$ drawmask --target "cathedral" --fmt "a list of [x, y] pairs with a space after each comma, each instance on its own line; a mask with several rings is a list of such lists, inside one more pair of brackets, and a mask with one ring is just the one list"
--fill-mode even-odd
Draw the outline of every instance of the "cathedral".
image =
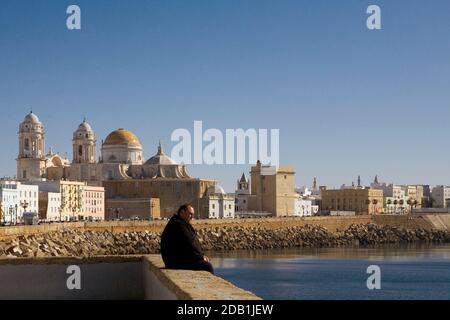
[[92, 127], [84, 120], [75, 131], [72, 138], [73, 152], [72, 161], [50, 151], [45, 155], [45, 129], [43, 124], [34, 113], [30, 112], [19, 126], [19, 154], [17, 160], [17, 179], [22, 182], [45, 179], [50, 180], [66, 180], [87, 182], [88, 185], [105, 187], [106, 199], [143, 199], [160, 198], [161, 216], [167, 217], [174, 213], [179, 205], [186, 203], [192, 203], [197, 213], [196, 218], [208, 217], [208, 189], [216, 186], [216, 181], [193, 178], [187, 174], [185, 164], [179, 165], [165, 153], [160, 142], [156, 155], [145, 161], [143, 153], [143, 147], [137, 136], [129, 131], [121, 128], [110, 133], [101, 144], [101, 155], [97, 160], [97, 139]]

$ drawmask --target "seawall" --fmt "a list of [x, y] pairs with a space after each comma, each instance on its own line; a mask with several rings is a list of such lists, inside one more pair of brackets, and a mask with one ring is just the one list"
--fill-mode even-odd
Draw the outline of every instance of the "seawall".
[[[432, 229], [445, 230], [450, 230], [450, 215], [423, 215], [418, 216], [414, 215], [402, 216], [391, 215], [343, 217], [315, 217], [293, 218], [272, 218], [250, 219], [210, 220], [199, 220], [193, 221], [193, 225], [197, 229], [228, 227], [239, 226], [247, 228], [253, 228], [278, 229], [292, 227], [302, 227], [308, 225], [319, 226], [325, 228], [331, 232], [343, 231], [352, 225], [365, 225], [371, 223], [382, 226], [393, 226], [402, 228], [413, 229], [421, 228], [428, 230]], [[166, 225], [166, 221], [116, 221], [112, 222], [88, 222], [66, 223], [59, 223], [31, 226], [18, 226], [0, 227], [0, 240], [4, 240], [14, 238], [18, 236], [42, 234], [61, 231], [66, 229], [101, 232], [106, 231], [114, 233], [135, 232], [141, 232], [146, 231], [150, 232], [161, 233]]]

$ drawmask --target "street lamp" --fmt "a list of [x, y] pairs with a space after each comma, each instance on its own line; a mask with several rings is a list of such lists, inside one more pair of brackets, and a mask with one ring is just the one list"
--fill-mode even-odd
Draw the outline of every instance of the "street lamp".
[[26, 200], [22, 202], [21, 200], [20, 205], [23, 209], [23, 212], [24, 214], [29, 205], [29, 204]]
[[[10, 205], [9, 210], [9, 214], [11, 222], [12, 225], [13, 221], [12, 223], [13, 218], [12, 220], [13, 216], [13, 207], [14, 206]], [[15, 220], [14, 223], [15, 225]]]
[[5, 222], [5, 217], [3, 209], [3, 203], [0, 199], [0, 220], [2, 220], [2, 223], [4, 226]]

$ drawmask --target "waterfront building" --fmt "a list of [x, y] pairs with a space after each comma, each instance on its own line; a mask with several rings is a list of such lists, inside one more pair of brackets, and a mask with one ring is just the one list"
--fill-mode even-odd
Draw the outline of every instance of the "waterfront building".
[[384, 212], [390, 214], [403, 214], [409, 211], [408, 201], [408, 197], [406, 195], [406, 191], [399, 185], [390, 184], [382, 183], [378, 183], [377, 178], [376, 178], [374, 183], [370, 184], [373, 189], [383, 190], [384, 200]]
[[295, 201], [297, 197], [295, 193], [295, 172], [293, 168], [289, 166], [263, 166], [259, 160], [256, 165], [251, 168], [251, 194], [249, 198], [249, 204], [248, 208], [250, 211], [267, 212], [277, 217], [284, 216], [294, 216], [295, 212]]
[[383, 213], [383, 207], [384, 203], [383, 190], [371, 188], [359, 187], [335, 189], [328, 189], [325, 187], [321, 187], [322, 206], [321, 210], [324, 212], [337, 211], [354, 211], [358, 214], [378, 214]]
[[401, 187], [404, 192], [407, 199], [408, 209], [408, 213], [409, 211], [410, 213], [413, 208], [420, 208], [422, 207], [423, 199], [423, 186], [417, 185], [402, 185]]
[[8, 195], [8, 206], [7, 210], [3, 210], [4, 212], [4, 217], [8, 216], [11, 218], [6, 222], [14, 223], [23, 221], [23, 212], [39, 213], [39, 190], [37, 186], [24, 184], [20, 182], [16, 181], [8, 181], [4, 180], [0, 182], [0, 187], [5, 190], [15, 190], [14, 202], [12, 203], [10, 198]]
[[110, 198], [105, 200], [106, 205], [105, 214], [105, 220], [118, 220], [129, 219], [133, 220], [137, 219], [142, 220], [153, 220], [161, 218], [160, 207], [160, 198], [129, 198], [125, 199], [119, 198]]
[[103, 187], [98, 187], [86, 185], [82, 187], [82, 203], [83, 201], [82, 207], [83, 215], [85, 219], [98, 221], [105, 219], [105, 192]]
[[431, 196], [434, 200], [433, 207], [438, 208], [447, 208], [449, 204], [450, 200], [450, 186], [439, 185], [434, 187], [433, 187], [432, 191]]
[[307, 199], [304, 199], [300, 197], [298, 197], [295, 201], [295, 209], [294, 216], [304, 217], [308, 216], [312, 216], [314, 214], [313, 212], [312, 201]]
[[28, 182], [39, 187], [40, 202], [43, 207], [40, 212], [43, 219], [52, 220], [52, 221], [59, 220], [67, 221], [72, 220], [104, 220], [105, 214], [105, 193], [103, 187], [88, 186], [86, 182], [74, 181], [67, 181], [63, 180], [53, 181], [43, 179]]
[[217, 185], [208, 188], [204, 212], [205, 216], [200, 218], [219, 219], [233, 219], [235, 216], [235, 200], [234, 196], [227, 194], [221, 186]]
[[61, 193], [57, 192], [51, 192], [39, 191], [39, 218], [45, 221], [62, 221], [61, 210]]
[[13, 223], [15, 215], [18, 209], [18, 189], [13, 189], [1, 183], [0, 188], [0, 224]]
[[[120, 200], [123, 205], [126, 199], [145, 199], [146, 203], [150, 199], [160, 199], [160, 212], [162, 217], [170, 217], [175, 213], [179, 206], [185, 203], [192, 203], [196, 213], [196, 218], [206, 216], [205, 209], [208, 188], [216, 185], [217, 181], [193, 178], [187, 172], [184, 164], [178, 164], [164, 153], [163, 146], [159, 144], [157, 153], [146, 162], [143, 155], [143, 147], [137, 136], [130, 131], [122, 128], [111, 132], [101, 144], [101, 157], [96, 159], [97, 138], [90, 124], [84, 120], [73, 133], [72, 140], [73, 157], [71, 162], [50, 150], [48, 154], [44, 156], [45, 138], [44, 126], [37, 116], [31, 112], [19, 126], [19, 154], [17, 162], [17, 177], [22, 181], [38, 181], [44, 178], [48, 181], [65, 181], [84, 182], [89, 186], [105, 187], [105, 198]], [[136, 201], [129, 201], [130, 207], [135, 213], [138, 207], [142, 208], [142, 216], [147, 216], [147, 205], [136, 205]], [[68, 210], [74, 210], [75, 215], [86, 216], [80, 207], [72, 208], [71, 205], [64, 210], [64, 216], [69, 217]], [[91, 207], [87, 210], [96, 217], [101, 214], [94, 213], [101, 209]], [[98, 203], [96, 199], [91, 199], [89, 203]], [[61, 193], [62, 204], [64, 204], [64, 197]], [[92, 206], [92, 204], [85, 204], [84, 206]]]

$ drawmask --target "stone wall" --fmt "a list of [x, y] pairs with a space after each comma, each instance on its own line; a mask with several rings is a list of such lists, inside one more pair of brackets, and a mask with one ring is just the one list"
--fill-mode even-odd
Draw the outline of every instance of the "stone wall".
[[[369, 216], [324, 217], [284, 218], [276, 218], [211, 220], [194, 220], [193, 224], [196, 229], [200, 229], [212, 227], [242, 226], [247, 228], [260, 227], [267, 229], [275, 229], [291, 227], [299, 227], [307, 225], [319, 226], [325, 228], [331, 232], [341, 231], [346, 229], [352, 225], [367, 224], [372, 223], [380, 225], [387, 225], [411, 229], [420, 228], [429, 230], [437, 227], [440, 220], [447, 222], [440, 229], [445, 228], [447, 231], [450, 226], [450, 215], [433, 215], [432, 217], [436, 224], [432, 224], [430, 216], [421, 216], [411, 215], [405, 216], [387, 215]], [[17, 237], [15, 236], [45, 233], [66, 229], [77, 229], [89, 231], [109, 231], [114, 233], [147, 231], [154, 232], [162, 232], [167, 221], [111, 221], [109, 222], [89, 222], [67, 223], [57, 223], [45, 225], [29, 226], [0, 227], [0, 240]]]
[[[386, 224], [362, 223], [345, 226], [338, 224], [343, 229], [328, 229], [318, 224], [296, 225], [292, 222], [276, 220], [273, 224], [267, 221], [258, 223], [254, 221], [240, 224], [222, 221], [198, 222], [195, 227], [204, 250], [217, 251], [224, 250], [285, 248], [290, 247], [328, 247], [362, 245], [422, 243], [450, 243], [450, 231], [420, 227], [420, 221], [409, 220], [413, 227], [407, 228]], [[161, 231], [164, 224], [158, 223], [152, 226], [152, 230], [144, 223], [136, 223], [133, 227], [117, 224], [106, 228], [93, 224], [89, 224], [83, 228], [67, 228], [41, 233], [14, 236], [7, 239], [0, 240], [0, 258], [62, 256], [87, 256], [148, 254], [159, 253]], [[352, 223], [353, 219], [344, 219]], [[304, 220], [296, 220], [297, 223]]]

